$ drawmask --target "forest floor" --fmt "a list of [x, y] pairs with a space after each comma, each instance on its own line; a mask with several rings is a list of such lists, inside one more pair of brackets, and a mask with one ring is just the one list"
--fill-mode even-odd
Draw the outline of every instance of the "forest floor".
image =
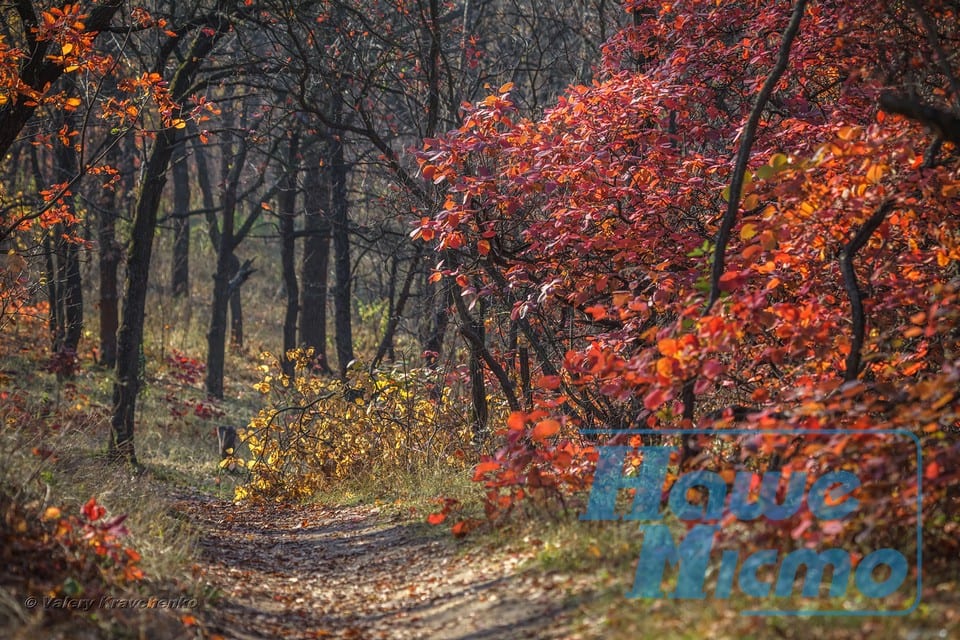
[[518, 565], [531, 553], [492, 553], [476, 548], [463, 553], [449, 536], [441, 537], [399, 513], [369, 505], [328, 507], [317, 504], [287, 506], [239, 504], [198, 494], [180, 499], [175, 506], [201, 530], [199, 572], [222, 590], [205, 615], [209, 632], [240, 640], [267, 638], [355, 638], [473, 640], [504, 638], [569, 638], [569, 597], [574, 579], [560, 574], [535, 574], [518, 570]]

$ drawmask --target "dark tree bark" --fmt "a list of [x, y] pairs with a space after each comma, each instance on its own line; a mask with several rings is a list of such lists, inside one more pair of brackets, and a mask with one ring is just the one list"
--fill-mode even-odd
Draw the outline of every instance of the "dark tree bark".
[[238, 150], [231, 154], [228, 149], [223, 157], [225, 181], [221, 193], [221, 213], [219, 230], [215, 234], [216, 226], [216, 214], [211, 225], [211, 236], [217, 251], [216, 271], [213, 277], [214, 281], [210, 326], [207, 335], [208, 354], [207, 359], [206, 392], [216, 398], [223, 398], [223, 380], [228, 304], [232, 294], [230, 281], [235, 272], [231, 274], [231, 267], [236, 259], [233, 252], [238, 242], [238, 236], [235, 232], [235, 219], [237, 204], [237, 191], [248, 148], [247, 140], [241, 139]]
[[[169, 165], [176, 143], [176, 129], [164, 128], [157, 132], [142, 175], [141, 187], [136, 202], [132, 224], [124, 291], [124, 302], [121, 323], [117, 338], [116, 380], [114, 384], [109, 453], [113, 460], [125, 459], [135, 467], [140, 467], [135, 454], [134, 437], [136, 402], [141, 383], [142, 342], [149, 274], [158, 210]], [[219, 14], [211, 28], [199, 30], [170, 82], [170, 93], [175, 102], [181, 103], [193, 81], [200, 66], [219, 38], [227, 32], [229, 24], [225, 16]]]
[[172, 168], [173, 188], [174, 192], [173, 203], [174, 212], [173, 216], [174, 236], [171, 281], [171, 292], [175, 298], [189, 295], [189, 260], [190, 238], [190, 220], [188, 216], [190, 205], [189, 176], [188, 157], [186, 151], [186, 144], [181, 140], [176, 158], [173, 162]]
[[134, 433], [136, 401], [142, 381], [141, 374], [142, 342], [150, 264], [159, 205], [166, 177], [166, 172], [175, 143], [175, 137], [172, 129], [163, 129], [157, 133], [144, 173], [140, 192], [135, 207], [127, 264], [122, 319], [117, 338], [117, 373], [113, 396], [112, 434], [109, 450], [112, 459], [127, 459], [133, 466], [138, 466], [134, 445]]
[[450, 315], [450, 309], [453, 303], [453, 295], [449, 284], [444, 280], [439, 283], [439, 287], [429, 282], [427, 271], [420, 268], [421, 277], [420, 296], [422, 303], [421, 318], [428, 318], [421, 325], [421, 342], [425, 358], [425, 366], [434, 367], [438, 362], [449, 323]]
[[76, 225], [57, 225], [62, 232], [58, 238], [58, 274], [60, 283], [58, 290], [62, 307], [63, 338], [56, 351], [77, 354], [83, 330], [83, 301], [79, 254], [79, 247], [76, 241], [70, 241], [65, 237], [74, 237], [79, 231]]
[[[81, 231], [74, 223], [59, 223], [52, 229], [45, 242], [48, 290], [52, 351], [60, 358], [75, 358], [82, 334], [83, 324], [82, 284], [80, 272], [79, 251], [76, 237]], [[76, 154], [72, 147], [58, 146], [52, 158], [55, 181], [68, 181], [75, 177], [78, 171]], [[58, 378], [65, 374], [72, 377], [73, 367], [67, 366], [67, 360], [61, 360], [56, 368]], [[68, 115], [64, 120], [64, 126], [73, 129], [72, 117]], [[33, 154], [34, 170], [41, 176], [36, 154]]]
[[302, 296], [300, 314], [300, 341], [303, 346], [314, 350], [314, 359], [319, 370], [326, 374], [332, 373], [327, 356], [327, 306], [330, 247], [332, 231], [329, 215], [331, 208], [331, 172], [322, 167], [318, 158], [313, 156], [305, 171], [305, 211], [304, 246], [301, 269]]
[[393, 351], [394, 338], [401, 319], [410, 296], [413, 282], [418, 272], [420, 263], [426, 243], [418, 243], [415, 248], [415, 254], [410, 263], [398, 296], [394, 301], [394, 291], [399, 258], [394, 259], [394, 267], [391, 271], [389, 315], [387, 325], [377, 351], [370, 365], [371, 372], [377, 367], [384, 357], [388, 356], [391, 361], [396, 360]]
[[286, 306], [282, 331], [283, 346], [280, 360], [283, 372], [291, 378], [294, 374], [294, 363], [286, 358], [287, 352], [296, 347], [297, 316], [299, 309], [299, 291], [295, 268], [295, 226], [298, 165], [299, 137], [296, 132], [290, 132], [287, 153], [287, 160], [278, 200], [279, 224], [280, 229], [282, 274], [286, 292]]
[[61, 340], [62, 322], [59, 315], [59, 302], [57, 269], [56, 269], [54, 248], [55, 242], [53, 238], [54, 233], [51, 229], [43, 238], [44, 261], [45, 277], [47, 284], [47, 300], [49, 308], [48, 319], [48, 330], [50, 338], [50, 348], [54, 351]]
[[[243, 326], [242, 299], [239, 286], [232, 288], [232, 292], [229, 299], [230, 323], [230, 344], [232, 348], [239, 350], [243, 348]], [[232, 279], [238, 274], [241, 264], [239, 259], [234, 252], [230, 255], [229, 278]]]
[[347, 197], [347, 178], [348, 170], [346, 165], [343, 142], [339, 135], [333, 135], [331, 147], [331, 198], [333, 243], [335, 252], [334, 267], [335, 278], [334, 297], [335, 311], [334, 315], [335, 341], [340, 376], [345, 378], [348, 365], [354, 359], [352, 333], [351, 266], [350, 250], [349, 209]]
[[112, 367], [116, 365], [117, 333], [119, 326], [118, 287], [118, 269], [121, 259], [121, 249], [116, 240], [115, 224], [116, 220], [116, 195], [113, 189], [103, 188], [100, 193], [97, 221], [98, 227], [99, 305], [100, 332], [99, 337], [99, 359], [101, 366]]

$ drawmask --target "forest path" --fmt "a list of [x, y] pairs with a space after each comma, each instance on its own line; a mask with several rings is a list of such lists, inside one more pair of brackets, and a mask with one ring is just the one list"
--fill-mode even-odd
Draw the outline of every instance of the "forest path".
[[206, 623], [211, 632], [239, 640], [274, 638], [315, 638], [481, 640], [505, 638], [563, 639], [570, 612], [563, 605], [566, 579], [560, 576], [534, 576], [516, 571], [520, 556], [482, 550], [459, 552], [453, 539], [432, 536], [416, 523], [399, 516], [387, 516], [374, 506], [329, 507], [320, 505], [283, 506], [238, 504], [203, 496], [191, 496], [176, 505], [200, 529], [202, 554], [198, 569], [222, 594], [208, 612]]

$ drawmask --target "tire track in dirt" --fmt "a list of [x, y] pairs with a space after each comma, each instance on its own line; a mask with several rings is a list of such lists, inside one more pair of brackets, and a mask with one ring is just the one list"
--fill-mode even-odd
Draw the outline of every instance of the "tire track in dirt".
[[458, 553], [452, 540], [432, 537], [417, 524], [400, 517], [388, 517], [372, 506], [328, 507], [317, 505], [286, 506], [238, 504], [195, 495], [176, 504], [200, 530], [201, 558], [197, 569], [222, 595], [205, 613], [205, 624], [212, 633], [239, 640], [327, 638], [474, 640], [509, 638], [555, 639], [565, 637], [570, 611], [563, 605], [566, 579], [561, 576], [534, 576], [516, 571], [521, 556], [477, 551]]

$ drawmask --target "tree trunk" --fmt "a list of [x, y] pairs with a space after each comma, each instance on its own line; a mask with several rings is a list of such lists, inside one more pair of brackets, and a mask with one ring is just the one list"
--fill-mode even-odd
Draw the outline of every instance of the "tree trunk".
[[331, 208], [331, 172], [320, 166], [319, 158], [312, 158], [305, 173], [305, 211], [304, 247], [301, 270], [301, 281], [303, 288], [300, 315], [300, 341], [303, 346], [314, 350], [314, 360], [320, 371], [326, 374], [331, 374], [327, 354], [327, 304], [331, 230], [329, 215]]
[[[232, 292], [229, 299], [230, 321], [230, 343], [232, 349], [239, 350], [243, 348], [243, 326], [242, 301], [240, 287], [235, 287]], [[233, 278], [239, 271], [241, 264], [239, 259], [235, 253], [231, 253], [230, 260], [229, 278]]]
[[331, 148], [332, 226], [335, 257], [334, 265], [335, 279], [334, 295], [335, 311], [334, 320], [336, 349], [340, 376], [345, 378], [348, 365], [354, 359], [352, 339], [351, 265], [347, 192], [347, 171], [343, 143], [338, 135], [333, 135]]
[[177, 155], [172, 166], [174, 218], [173, 217], [174, 235], [171, 281], [171, 290], [173, 297], [177, 298], [189, 295], [189, 260], [190, 238], [190, 221], [188, 216], [190, 205], [188, 156], [186, 152], [186, 145], [181, 135], [181, 140]]
[[[51, 257], [48, 253], [46, 265], [50, 284], [50, 318], [53, 329], [53, 350], [58, 358], [57, 375], [59, 380], [64, 374], [71, 378], [83, 327], [82, 282], [80, 274], [78, 243], [75, 239], [80, 228], [74, 223], [59, 223], [54, 228], [50, 246], [55, 254]], [[77, 173], [77, 158], [72, 147], [58, 146], [53, 156], [53, 168], [57, 182], [70, 181]], [[64, 119], [64, 127], [73, 130], [73, 118], [68, 114]]]
[[215, 242], [217, 256], [210, 324], [207, 336], [208, 349], [207, 362], [206, 391], [211, 396], [219, 399], [223, 398], [223, 380], [228, 307], [231, 294], [229, 282], [232, 276], [231, 267], [235, 258], [233, 251], [236, 246], [234, 222], [237, 204], [237, 190], [248, 148], [246, 140], [241, 139], [239, 150], [234, 154], [226, 153], [223, 157], [225, 179], [220, 198], [222, 212], [218, 238]]
[[[117, 358], [109, 448], [111, 459], [127, 459], [136, 469], [140, 467], [135, 455], [134, 436], [136, 401], [141, 382], [142, 339], [150, 265], [158, 210], [170, 161], [176, 142], [175, 129], [163, 128], [158, 131], [145, 167], [133, 217], [124, 290], [124, 302], [121, 322], [117, 338]], [[202, 62], [213, 48], [218, 38], [225, 34], [231, 25], [223, 15], [215, 29], [204, 30], [198, 33], [174, 75], [170, 85], [171, 96], [176, 103], [182, 101]]]
[[397, 275], [396, 269], [399, 259], [394, 260], [394, 268], [391, 272], [390, 293], [390, 307], [387, 325], [375, 356], [371, 363], [371, 371], [377, 367], [382, 360], [384, 356], [388, 356], [391, 361], [395, 360], [393, 349], [394, 338], [411, 292], [412, 284], [420, 268], [420, 262], [426, 243], [418, 243], [397, 299], [393, 301], [393, 291]]
[[62, 302], [63, 340], [59, 347], [58, 351], [77, 354], [83, 330], [83, 311], [82, 280], [80, 271], [79, 246], [77, 242], [65, 239], [65, 237], [74, 237], [79, 230], [76, 225], [64, 225], [62, 229], [63, 233], [58, 239], [58, 272], [60, 283], [58, 290]]
[[421, 288], [422, 313], [420, 317], [422, 321], [420, 334], [422, 347], [425, 357], [425, 366], [432, 367], [437, 365], [442, 349], [450, 317], [450, 308], [453, 301], [450, 287], [446, 280], [442, 280], [438, 287], [429, 282], [427, 273], [421, 272], [422, 277]]
[[114, 189], [103, 188], [99, 200], [98, 230], [99, 286], [99, 317], [100, 323], [99, 346], [99, 359], [101, 366], [112, 367], [116, 365], [117, 331], [119, 326], [118, 313], [118, 295], [117, 274], [121, 256], [121, 249], [117, 243], [115, 230], [116, 214], [115, 207], [116, 201]]
[[288, 156], [279, 197], [278, 207], [281, 244], [281, 257], [282, 273], [287, 299], [282, 332], [283, 346], [280, 360], [283, 372], [292, 378], [294, 374], [294, 363], [288, 360], [286, 354], [296, 347], [297, 316], [299, 309], [299, 291], [295, 268], [295, 243], [296, 189], [298, 169], [297, 157], [298, 153], [299, 137], [296, 132], [291, 132], [288, 150]]
[[136, 401], [142, 381], [141, 376], [142, 342], [150, 264], [159, 205], [166, 179], [166, 173], [175, 143], [175, 137], [172, 129], [163, 129], [158, 132], [144, 172], [141, 188], [136, 204], [131, 233], [124, 290], [124, 300], [121, 324], [117, 336], [116, 378], [113, 395], [112, 435], [108, 451], [113, 459], [127, 459], [133, 466], [138, 466], [134, 445], [134, 432]]

